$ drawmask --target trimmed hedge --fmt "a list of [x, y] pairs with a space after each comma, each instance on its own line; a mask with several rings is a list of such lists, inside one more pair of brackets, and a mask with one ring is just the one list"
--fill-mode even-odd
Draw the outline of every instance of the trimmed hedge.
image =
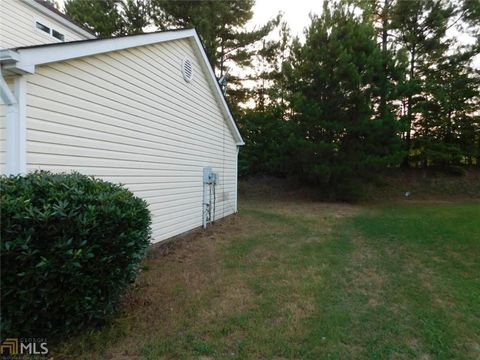
[[150, 215], [145, 201], [136, 197], [124, 187], [76, 173], [68, 174], [55, 174], [47, 172], [37, 172], [22, 176], [0, 177], [1, 236], [1, 336], [14, 337], [65, 335], [89, 326], [101, 324], [112, 314], [129, 284], [135, 280], [139, 266], [149, 244], [150, 234]]

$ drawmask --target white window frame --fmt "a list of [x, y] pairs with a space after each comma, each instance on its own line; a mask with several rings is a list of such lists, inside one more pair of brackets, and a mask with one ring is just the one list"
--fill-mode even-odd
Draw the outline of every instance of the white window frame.
[[[44, 21], [40, 19], [35, 19], [34, 24], [35, 31], [50, 39], [53, 39], [60, 43], [66, 41], [66, 34], [53, 27], [47, 22]], [[54, 36], [53, 35], [53, 30], [64, 36], [64, 40], [61, 40]], [[49, 33], [46, 32], [42, 30], [37, 27], [37, 23], [48, 28], [49, 28]]]

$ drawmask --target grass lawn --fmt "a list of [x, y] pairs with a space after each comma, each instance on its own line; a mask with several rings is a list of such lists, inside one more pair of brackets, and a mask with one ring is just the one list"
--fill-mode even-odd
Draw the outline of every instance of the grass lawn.
[[173, 245], [154, 248], [145, 263], [137, 285], [128, 295], [121, 314], [107, 327], [78, 337], [56, 350], [55, 358], [160, 359], [164, 358], [243, 359], [480, 359], [480, 203], [414, 203], [366, 207], [324, 203], [244, 202], [240, 214], [221, 221], [207, 231], [190, 235]]

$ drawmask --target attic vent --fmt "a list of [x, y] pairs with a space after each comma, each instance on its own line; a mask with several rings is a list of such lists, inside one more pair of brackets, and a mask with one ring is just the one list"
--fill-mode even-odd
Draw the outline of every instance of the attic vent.
[[182, 73], [183, 77], [186, 82], [190, 82], [192, 80], [193, 76], [193, 67], [192, 63], [189, 58], [184, 58], [182, 62]]

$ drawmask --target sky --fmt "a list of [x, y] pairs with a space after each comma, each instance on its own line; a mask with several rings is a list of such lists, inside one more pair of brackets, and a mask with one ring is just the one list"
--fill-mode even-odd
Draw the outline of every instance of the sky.
[[[323, 0], [256, 0], [253, 10], [254, 15], [247, 25], [247, 29], [251, 30], [256, 26], [261, 26], [281, 12], [283, 13], [283, 18], [288, 24], [291, 30], [291, 36], [299, 36], [302, 41], [304, 38], [303, 31], [310, 22], [309, 17], [309, 13], [318, 14], [322, 13], [323, 4]], [[474, 39], [464, 36], [460, 36], [452, 33], [451, 35], [459, 38], [460, 43], [471, 43]], [[473, 60], [473, 66], [480, 70], [480, 55]], [[57, 0], [61, 7], [63, 7], [64, 0]]]
[[[247, 25], [248, 29], [263, 25], [269, 20], [277, 15], [281, 10], [284, 19], [290, 27], [292, 36], [298, 35], [302, 41], [304, 37], [303, 31], [310, 22], [309, 15], [311, 13], [319, 15], [322, 11], [323, 5], [323, 0], [257, 0], [253, 9], [254, 15]], [[452, 37], [456, 37], [462, 44], [470, 44], [474, 42], [474, 38], [468, 36], [464, 34], [460, 34], [452, 28], [448, 34]], [[480, 55], [476, 55], [472, 63], [475, 68], [480, 69]]]
[[323, 4], [323, 0], [256, 0], [256, 3], [253, 9], [254, 15], [248, 25], [249, 27], [260, 26], [262, 25], [282, 11], [284, 15], [284, 19], [289, 25], [293, 36], [298, 35], [302, 38], [304, 28], [309, 24], [309, 13], [320, 14], [322, 10]]
[[[309, 22], [309, 13], [312, 12], [317, 14], [321, 13], [323, 5], [323, 0], [257, 0], [253, 9], [254, 15], [248, 25], [249, 29], [255, 26], [260, 26], [264, 24], [269, 20], [277, 15], [281, 10], [284, 14], [284, 18], [290, 26], [293, 35], [298, 35], [301, 37], [304, 28]], [[56, 0], [63, 10], [65, 0]]]

